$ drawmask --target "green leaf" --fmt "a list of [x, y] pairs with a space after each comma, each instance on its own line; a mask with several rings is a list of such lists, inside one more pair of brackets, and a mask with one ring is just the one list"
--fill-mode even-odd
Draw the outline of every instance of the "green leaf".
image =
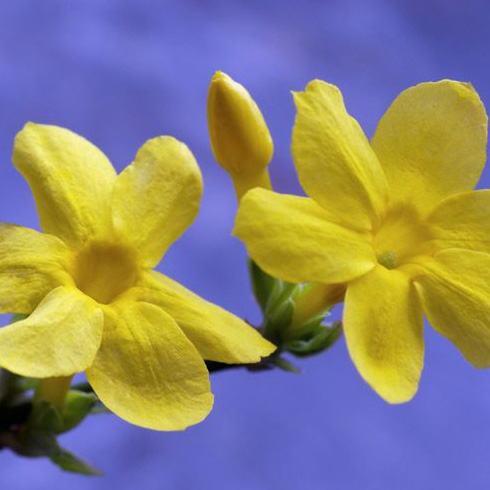
[[69, 390], [65, 402], [62, 413], [63, 424], [60, 430], [61, 433], [71, 430], [79, 424], [92, 410], [98, 399], [95, 394], [76, 390]]

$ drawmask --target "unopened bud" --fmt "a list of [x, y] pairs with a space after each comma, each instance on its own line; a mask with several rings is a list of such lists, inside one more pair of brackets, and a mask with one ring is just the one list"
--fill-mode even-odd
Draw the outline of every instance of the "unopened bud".
[[207, 104], [208, 125], [212, 149], [217, 162], [232, 176], [239, 200], [249, 189], [255, 187], [271, 188], [267, 168], [273, 153], [273, 143], [268, 128], [258, 107], [246, 89], [224, 73], [217, 71], [213, 77], [209, 89]]

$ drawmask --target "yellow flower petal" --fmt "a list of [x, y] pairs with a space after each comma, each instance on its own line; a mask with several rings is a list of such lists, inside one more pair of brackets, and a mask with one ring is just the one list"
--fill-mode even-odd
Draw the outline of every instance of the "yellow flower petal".
[[97, 394], [105, 405], [116, 414], [129, 422], [140, 426], [157, 430], [181, 430], [204, 419], [212, 408], [213, 397], [210, 391], [209, 377], [205, 364], [195, 348], [178, 327], [172, 318], [159, 308], [144, 302], [121, 302], [114, 311], [107, 307], [103, 340], [94, 363], [87, 371], [87, 378]]
[[29, 314], [51, 290], [62, 284], [70, 283], [71, 281], [66, 269], [70, 256], [70, 252], [61, 240], [53, 236], [39, 233], [33, 230], [9, 224], [0, 224], [0, 313], [16, 313]]
[[433, 327], [457, 346], [469, 362], [475, 366], [481, 368], [490, 366], [490, 255], [481, 252], [453, 249], [439, 252], [434, 259], [427, 259], [419, 263], [420, 270], [414, 281], [421, 299], [424, 312]]
[[368, 234], [354, 231], [330, 222], [328, 213], [312, 200], [307, 198], [279, 194], [263, 189], [253, 189], [246, 194], [241, 203], [238, 213], [234, 234], [244, 241], [248, 251], [260, 267], [272, 275], [291, 282], [300, 282], [341, 283], [363, 275], [375, 266], [374, 252]]
[[92, 364], [101, 340], [103, 323], [102, 311], [96, 307], [94, 302], [74, 289], [59, 287], [48, 294], [31, 315], [26, 319], [0, 329], [0, 366], [22, 376], [42, 378], [64, 376], [83, 371]]
[[440, 203], [426, 220], [436, 244], [439, 249], [452, 248], [460, 248], [486, 252], [490, 252], [490, 190], [482, 190], [478, 191], [471, 191], [451, 196]]
[[320, 204], [330, 213], [336, 222], [356, 229], [367, 230], [371, 229], [373, 223], [378, 223], [386, 207], [387, 189], [385, 178], [377, 158], [359, 124], [346, 111], [341, 93], [338, 88], [319, 80], [308, 83], [305, 92], [294, 93], [297, 110], [297, 114], [293, 132], [292, 150], [300, 181], [306, 193]]
[[438, 82], [421, 84], [402, 92], [392, 104], [381, 120], [372, 141], [372, 145], [381, 162], [389, 183], [393, 197], [404, 202], [410, 202], [423, 212], [428, 212], [441, 200], [450, 195], [472, 189], [478, 181], [486, 159], [487, 118], [483, 104], [471, 85], [448, 80]]
[[350, 284], [347, 289], [344, 312], [344, 326], [347, 344], [352, 359], [360, 373], [378, 394], [390, 403], [399, 403], [409, 401], [416, 393], [423, 365], [423, 318], [421, 308], [416, 293], [409, 280], [402, 272], [378, 266], [374, 270]]
[[143, 276], [139, 285], [126, 293], [134, 300], [144, 301], [158, 306], [171, 316], [194, 345], [204, 359], [209, 360], [228, 363], [253, 363], [272, 353], [277, 348], [265, 339], [253, 328], [237, 317], [221, 308], [205, 300], [169, 278], [155, 271], [151, 271]]
[[63, 128], [29, 123], [16, 137], [14, 146], [13, 159], [15, 166], [24, 175], [34, 194], [42, 227], [45, 232], [55, 235], [68, 243], [79, 245], [90, 239], [102, 238], [111, 232], [110, 217], [110, 197], [116, 174], [111, 164], [104, 154], [85, 139]]
[[117, 231], [141, 253], [145, 266], [150, 267], [157, 265], [165, 251], [193, 222], [198, 212], [202, 186], [202, 180], [199, 168], [192, 154], [187, 146], [171, 137], [166, 136], [152, 139], [146, 142], [138, 152], [133, 163], [124, 170], [118, 177], [115, 185], [112, 203], [114, 224]]

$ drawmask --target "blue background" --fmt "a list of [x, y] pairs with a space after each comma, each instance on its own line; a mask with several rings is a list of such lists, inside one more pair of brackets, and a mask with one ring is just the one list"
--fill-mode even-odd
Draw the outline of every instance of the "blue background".
[[[0, 3], [0, 220], [38, 228], [34, 204], [27, 185], [9, 162], [14, 135], [27, 120], [64, 126], [84, 135], [106, 152], [119, 170], [128, 164], [146, 138], [169, 133], [186, 142], [195, 153], [204, 174], [205, 190], [198, 221], [165, 257], [159, 269], [213, 301], [255, 322], [259, 315], [250, 293], [242, 244], [230, 236], [236, 207], [233, 190], [226, 174], [214, 163], [208, 140], [205, 108], [208, 83], [215, 69], [224, 70], [249, 89], [264, 112], [277, 148], [271, 170], [277, 191], [300, 193], [289, 150], [294, 113], [290, 90], [301, 90], [310, 79], [321, 78], [341, 86], [350, 112], [358, 118], [369, 135], [395, 95], [417, 82], [447, 78], [472, 81], [487, 106], [490, 102], [488, 2], [439, 0], [233, 1], [18, 0]], [[182, 433], [158, 433], [133, 427], [110, 415], [95, 416], [61, 440], [67, 446], [106, 471], [105, 479], [91, 479], [62, 473], [47, 461], [22, 459], [0, 451], [0, 488], [11, 490], [60, 488], [81, 489], [214, 489], [247, 490], [280, 489], [487, 489], [490, 481], [490, 372], [474, 370], [450, 343], [426, 329], [426, 365], [418, 394], [410, 404], [392, 407], [376, 396], [358, 375], [349, 359], [343, 339], [327, 354], [300, 362], [303, 374], [228, 372], [211, 376], [217, 405], [205, 422]], [[489, 173], [485, 174], [481, 185], [488, 185]]]

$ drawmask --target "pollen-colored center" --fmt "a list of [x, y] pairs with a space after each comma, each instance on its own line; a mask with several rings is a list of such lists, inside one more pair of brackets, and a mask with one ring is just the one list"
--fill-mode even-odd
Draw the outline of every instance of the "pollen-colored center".
[[81, 291], [100, 303], [106, 304], [110, 303], [119, 295], [136, 283], [139, 268], [133, 251], [119, 245], [100, 243], [92, 243], [78, 254], [76, 258], [73, 277], [77, 286]]
[[394, 269], [410, 261], [410, 259], [418, 255], [430, 253], [430, 232], [428, 227], [423, 221], [415, 209], [406, 205], [399, 205], [390, 210], [378, 230], [375, 230], [373, 243], [378, 262], [388, 269]]

